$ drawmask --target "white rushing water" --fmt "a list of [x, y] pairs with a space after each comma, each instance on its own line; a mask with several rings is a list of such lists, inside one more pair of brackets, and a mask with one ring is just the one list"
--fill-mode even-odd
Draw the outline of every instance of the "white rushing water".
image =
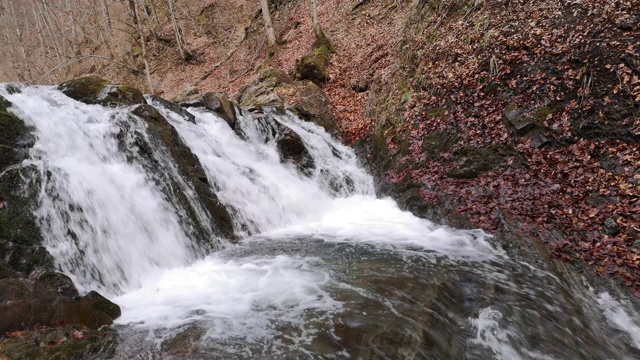
[[[119, 323], [134, 323], [138, 326], [177, 326], [200, 317], [213, 318], [220, 329], [223, 318], [238, 326], [264, 331], [268, 319], [301, 316], [305, 309], [332, 311], [341, 308], [323, 289], [331, 281], [316, 259], [294, 257], [226, 259], [213, 255], [203, 258], [194, 252], [188, 229], [180, 220], [180, 211], [163, 191], [157, 175], [145, 167], [140, 155], [127, 153], [117, 142], [124, 128], [148, 138], [143, 121], [130, 116], [127, 108], [112, 109], [76, 102], [51, 87], [25, 87], [20, 94], [2, 94], [14, 104], [12, 110], [34, 128], [37, 139], [32, 158], [44, 178], [37, 215], [49, 250], [62, 270], [69, 274], [84, 289], [99, 288], [112, 296], [124, 309]], [[325, 130], [311, 123], [301, 121], [291, 114], [266, 114], [268, 120], [290, 128], [299, 134], [314, 161], [314, 171], [304, 176], [291, 164], [282, 162], [276, 148], [274, 136], [248, 114], [239, 114], [238, 125], [246, 139], [241, 138], [221, 119], [208, 112], [190, 108], [196, 119], [196, 124], [187, 121], [177, 114], [154, 103], [198, 158], [222, 202], [231, 209], [237, 233], [242, 235], [255, 234], [254, 242], [273, 237], [293, 239], [314, 236], [328, 241], [363, 242], [394, 247], [413, 246], [455, 256], [482, 258], [498, 254], [483, 240], [484, 233], [453, 231], [401, 211], [393, 201], [375, 199], [372, 177], [361, 168], [353, 151], [332, 138]], [[171, 163], [166, 154], [157, 152], [158, 163]]]
[[[166, 330], [173, 334], [194, 323], [205, 328], [208, 339], [261, 344], [272, 351], [272, 339], [286, 334], [289, 348], [312, 340], [303, 333], [332, 323], [335, 314], [366, 316], [366, 312], [348, 306], [378, 298], [371, 289], [357, 287], [370, 279], [356, 277], [348, 284], [340, 272], [372, 275], [372, 286], [377, 288], [376, 280], [385, 276], [378, 266], [388, 261], [376, 251], [400, 255], [392, 259], [401, 272], [414, 266], [427, 281], [433, 264], [447, 266], [458, 265], [497, 286], [511, 287], [510, 279], [500, 266], [508, 262], [506, 255], [486, 241], [490, 236], [479, 230], [457, 230], [432, 223], [401, 210], [393, 200], [376, 198], [372, 177], [359, 165], [355, 153], [317, 125], [300, 120], [292, 114], [267, 110], [266, 114], [239, 113], [235, 132], [224, 120], [202, 109], [188, 109], [195, 117], [195, 124], [148, 98], [174, 128], [201, 163], [213, 191], [229, 210], [241, 244], [235, 245], [218, 238], [188, 181], [181, 177], [168, 151], [155, 142], [144, 121], [130, 114], [130, 108], [108, 108], [76, 102], [51, 87], [23, 87], [21, 93], [9, 94], [0, 87], [0, 94], [14, 103], [11, 110], [33, 128], [36, 139], [31, 158], [22, 165], [37, 167], [41, 176], [38, 209], [34, 209], [48, 249], [60, 269], [71, 276], [82, 291], [98, 289], [121, 306], [123, 313], [116, 323], [149, 334]], [[535, 348], [517, 345], [522, 330], [509, 322], [498, 308], [483, 304], [467, 323], [474, 333], [469, 342], [500, 359], [550, 359]], [[624, 333], [635, 347], [640, 347], [640, 326], [620, 303], [603, 294], [598, 297], [598, 305], [612, 328]], [[277, 132], [287, 128], [299, 135], [314, 164], [302, 173], [296, 164], [282, 160], [277, 148]], [[212, 244], [222, 243], [217, 252], [197, 245], [194, 226], [181, 202], [186, 198]], [[287, 245], [320, 242], [346, 255], [337, 259], [312, 252], [287, 252]], [[514, 266], [510, 268], [555, 284], [559, 279], [532, 266]], [[537, 287], [513, 285], [524, 298], [537, 294]], [[364, 265], [359, 269], [350, 251], [359, 246], [376, 250], [357, 253]], [[382, 306], [402, 318], [395, 305], [381, 299]], [[413, 282], [414, 273], [399, 273], [399, 282]], [[539, 308], [552, 313], [563, 311], [554, 303]], [[392, 280], [379, 288], [392, 293], [396, 282]], [[272, 244], [273, 248], [255, 250], [255, 244]], [[137, 152], [140, 140], [152, 149]], [[473, 288], [470, 281], [460, 285], [463, 292]], [[433, 281], [448, 282], [446, 273]], [[253, 349], [242, 349], [243, 356], [251, 356]], [[419, 253], [420, 261], [410, 258]], [[474, 299], [473, 291], [464, 296]], [[176, 191], [184, 195], [178, 201]]]

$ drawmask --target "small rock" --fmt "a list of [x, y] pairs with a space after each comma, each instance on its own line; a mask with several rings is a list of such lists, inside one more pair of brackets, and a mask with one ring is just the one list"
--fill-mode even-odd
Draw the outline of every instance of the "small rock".
[[613, 218], [607, 218], [604, 222], [604, 230], [607, 235], [614, 236], [620, 233], [621, 229], [619, 225], [617, 223]]
[[532, 142], [532, 146], [536, 148], [537, 149], [539, 149], [549, 144], [550, 143], [550, 139], [540, 132], [540, 133], [533, 137]]
[[0, 210], [4, 209], [8, 207], [8, 202], [4, 198], [0, 197]]
[[514, 133], [520, 136], [523, 136], [536, 127], [536, 124], [525, 116], [525, 112], [521, 109], [517, 108], [515, 105], [511, 104], [503, 111], [503, 114]]
[[200, 92], [198, 88], [194, 86], [189, 86], [179, 94], [175, 97], [174, 102], [183, 102], [191, 100], [193, 97], [200, 94]]

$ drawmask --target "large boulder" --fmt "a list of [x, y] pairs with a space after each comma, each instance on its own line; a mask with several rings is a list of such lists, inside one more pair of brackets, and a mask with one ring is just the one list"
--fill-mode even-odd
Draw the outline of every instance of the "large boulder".
[[299, 135], [291, 129], [287, 127], [283, 127], [282, 131], [279, 132], [276, 137], [276, 147], [283, 162], [289, 162], [294, 164], [300, 172], [306, 175], [310, 175], [315, 168], [315, 163], [304, 143]]
[[95, 292], [91, 292], [83, 297], [80, 297], [71, 280], [63, 274], [51, 273], [45, 273], [38, 279], [25, 278], [22, 274], [13, 271], [1, 262], [0, 267], [3, 277], [0, 282], [0, 333], [31, 329], [37, 326], [55, 327], [64, 324], [80, 325], [95, 329], [101, 326], [112, 324], [114, 319], [120, 316], [120, 308], [115, 304]]
[[327, 83], [330, 79], [326, 70], [330, 62], [331, 50], [329, 45], [324, 44], [313, 49], [308, 53], [296, 60], [295, 66], [293, 72], [293, 77], [297, 80], [307, 80], [311, 81], [317, 85], [321, 85]]
[[59, 89], [66, 95], [76, 100], [89, 104], [99, 104], [107, 106], [128, 106], [147, 103], [141, 91], [126, 84], [114, 84], [110, 83], [106, 80], [94, 75], [89, 75], [67, 81], [59, 85]]
[[281, 107], [296, 113], [302, 120], [313, 122], [324, 128], [333, 135], [338, 135], [336, 120], [331, 108], [330, 100], [320, 87], [310, 81], [295, 81], [283, 71], [271, 68], [266, 68], [259, 73], [258, 77], [243, 88], [238, 96], [238, 100], [242, 106], [270, 106]]
[[215, 113], [228, 123], [231, 128], [235, 127], [236, 118], [235, 107], [227, 97], [223, 94], [218, 94], [209, 92], [204, 94], [202, 98], [205, 108]]
[[192, 98], [191, 100], [179, 103], [181, 107], [203, 107], [225, 120], [232, 129], [235, 127], [236, 118], [235, 105], [229, 100], [225, 94], [220, 93], [207, 92], [204, 95]]

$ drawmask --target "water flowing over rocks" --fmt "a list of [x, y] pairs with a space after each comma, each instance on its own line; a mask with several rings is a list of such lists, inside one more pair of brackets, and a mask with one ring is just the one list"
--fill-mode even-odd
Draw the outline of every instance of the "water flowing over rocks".
[[[0, 244], [19, 241], [32, 255], [36, 247], [42, 249], [48, 261], [30, 262], [13, 250], [0, 247], [0, 255], [9, 266], [0, 265], [0, 313], [0, 331], [8, 332], [0, 341], [0, 353], [15, 358], [134, 358], [138, 356], [189, 358], [363, 358], [490, 358], [496, 354], [508, 358], [587, 358], [618, 358], [639, 353], [640, 344], [633, 334], [640, 326], [633, 311], [607, 293], [593, 293], [577, 274], [548, 259], [539, 245], [505, 214], [495, 213], [511, 232], [496, 239], [452, 215], [446, 197], [438, 205], [423, 202], [419, 186], [376, 183], [352, 150], [330, 135], [336, 124], [323, 92], [310, 81], [294, 81], [284, 73], [273, 69], [264, 71], [241, 95], [241, 108], [216, 93], [206, 93], [187, 108], [149, 94], [141, 103], [89, 106], [48, 87], [21, 87], [21, 94], [0, 90], [0, 118], [16, 130], [0, 135], [1, 145], [11, 150], [0, 172], [0, 194], [10, 205], [0, 211]], [[457, 179], [473, 178], [504, 165], [509, 149], [470, 146], [452, 152], [452, 168], [448, 175]], [[458, 229], [436, 224], [423, 218], [445, 220]], [[377, 191], [396, 196], [399, 201], [374, 196]], [[607, 231], [616, 230], [609, 221]]]

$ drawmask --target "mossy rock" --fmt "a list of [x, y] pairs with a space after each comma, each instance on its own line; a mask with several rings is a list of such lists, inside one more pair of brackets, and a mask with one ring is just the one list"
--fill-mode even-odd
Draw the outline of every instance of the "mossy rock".
[[109, 316], [113, 320], [117, 319], [121, 315], [121, 311], [120, 307], [116, 304], [107, 299], [95, 291], [91, 291], [80, 300], [92, 309], [103, 313]]
[[467, 147], [457, 151], [453, 155], [454, 157], [453, 166], [446, 172], [447, 176], [460, 179], [470, 179], [475, 178], [500, 166], [503, 158], [504, 157], [493, 148], [487, 148]]
[[13, 269], [28, 274], [38, 268], [50, 268], [52, 263], [51, 257], [42, 245], [42, 238], [39, 227], [32, 211], [36, 207], [40, 182], [39, 171], [34, 167], [21, 168], [21, 162], [29, 157], [29, 150], [36, 140], [24, 122], [8, 110], [12, 103], [0, 96], [0, 150], [0, 173], [4, 174], [0, 178], [0, 196], [8, 202], [8, 207], [0, 210], [0, 258], [5, 259]]
[[35, 139], [30, 130], [21, 119], [17, 117], [8, 110], [12, 103], [0, 95], [0, 130], [0, 156], [0, 173], [4, 171], [9, 166], [17, 164], [28, 157], [28, 149], [33, 146]]
[[258, 76], [258, 81], [262, 83], [268, 83], [273, 82], [273, 86], [277, 86], [283, 84], [292, 84], [293, 80], [287, 73], [279, 69], [273, 68], [268, 67], [261, 70]]
[[325, 44], [314, 49], [297, 60], [293, 72], [293, 78], [297, 80], [307, 80], [311, 81], [317, 85], [321, 85], [330, 81], [330, 78], [327, 73], [326, 69], [328, 66], [330, 61], [331, 51], [329, 47]]
[[265, 68], [259, 72], [257, 78], [241, 89], [238, 99], [241, 106], [275, 106], [284, 104], [284, 99], [275, 91], [278, 89], [293, 88], [293, 81], [283, 70], [272, 68]]
[[94, 75], [89, 75], [67, 81], [59, 85], [59, 89], [66, 95], [74, 99], [87, 104], [99, 104], [107, 106], [128, 106], [147, 103], [141, 91], [126, 84], [112, 84], [106, 80]]

